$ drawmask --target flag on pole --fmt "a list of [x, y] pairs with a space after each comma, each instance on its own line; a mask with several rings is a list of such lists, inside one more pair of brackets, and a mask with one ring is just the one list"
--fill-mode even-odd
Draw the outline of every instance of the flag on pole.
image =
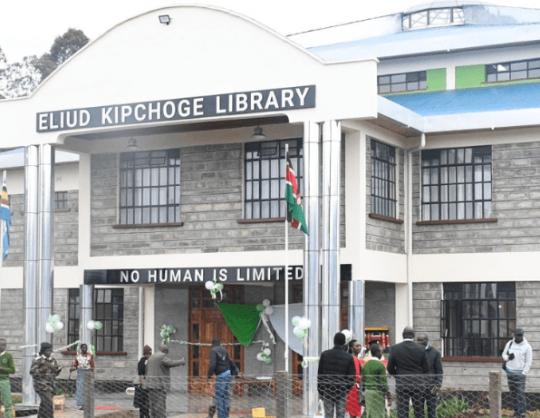
[[8, 255], [9, 239], [9, 231], [11, 222], [9, 201], [9, 197], [7, 191], [6, 176], [6, 172], [4, 172], [1, 199], [0, 218], [3, 226], [2, 230], [4, 233], [2, 238], [3, 240], [3, 259], [6, 259]]
[[287, 218], [293, 228], [302, 230], [305, 233], [309, 235], [305, 219], [302, 203], [302, 199], [300, 194], [298, 191], [298, 184], [296, 175], [290, 159], [287, 152], [286, 157], [287, 164], [286, 169], [286, 191], [287, 213]]

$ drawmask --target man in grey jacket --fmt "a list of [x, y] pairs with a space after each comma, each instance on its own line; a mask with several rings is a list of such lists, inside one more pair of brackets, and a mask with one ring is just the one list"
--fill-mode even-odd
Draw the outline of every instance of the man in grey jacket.
[[518, 418], [526, 418], [526, 398], [525, 394], [526, 382], [526, 376], [530, 369], [532, 362], [532, 348], [525, 338], [523, 337], [524, 333], [523, 329], [515, 329], [514, 338], [507, 343], [503, 351], [502, 356], [506, 363], [506, 369], [509, 389], [514, 409], [514, 416]]
[[151, 418], [166, 418], [166, 400], [167, 392], [170, 391], [170, 368], [187, 364], [185, 359], [175, 360], [170, 359], [167, 355], [169, 350], [167, 345], [161, 343], [159, 350], [149, 358], [146, 367], [146, 388], [149, 392], [149, 406]]

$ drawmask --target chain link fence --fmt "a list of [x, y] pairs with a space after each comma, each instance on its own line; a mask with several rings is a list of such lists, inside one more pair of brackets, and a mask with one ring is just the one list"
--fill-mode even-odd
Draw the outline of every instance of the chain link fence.
[[[311, 418], [324, 416], [324, 403], [348, 404], [349, 410], [365, 397], [365, 404], [361, 408], [382, 408], [388, 418], [414, 417], [414, 410], [423, 412], [422, 417], [437, 418], [517, 417], [540, 418], [540, 377], [527, 376], [525, 390], [521, 393], [518, 386], [509, 390], [507, 374], [503, 371], [490, 372], [479, 371], [478, 376], [444, 375], [441, 382], [434, 376], [417, 375], [413, 376], [385, 376], [362, 385], [347, 376], [333, 376], [329, 379], [309, 382], [300, 377], [281, 373], [271, 376], [243, 376], [223, 382], [199, 377], [175, 378], [152, 383], [153, 388], [144, 388], [138, 381], [114, 380], [96, 380], [92, 374], [85, 375], [84, 410], [79, 412], [75, 396], [66, 398], [65, 409], [60, 410], [55, 403], [55, 414], [64, 417], [92, 418], [101, 416], [113, 418], [138, 418], [193, 417], [202, 418], [210, 416], [218, 417], [218, 408], [228, 411], [230, 417], [248, 417]], [[317, 386], [322, 390], [322, 401], [318, 400]], [[359, 397], [349, 393], [351, 389], [360, 393]], [[428, 411], [428, 405], [436, 412]], [[168, 389], [157, 388], [160, 384]]]

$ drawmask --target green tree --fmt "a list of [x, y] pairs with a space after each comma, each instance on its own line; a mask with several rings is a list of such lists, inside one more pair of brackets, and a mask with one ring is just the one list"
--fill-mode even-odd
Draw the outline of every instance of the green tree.
[[46, 78], [57, 68], [69, 58], [87, 44], [89, 40], [81, 30], [71, 28], [61, 36], [56, 37], [52, 46], [49, 52], [42, 55], [36, 62], [36, 68], [42, 73], [42, 81]]

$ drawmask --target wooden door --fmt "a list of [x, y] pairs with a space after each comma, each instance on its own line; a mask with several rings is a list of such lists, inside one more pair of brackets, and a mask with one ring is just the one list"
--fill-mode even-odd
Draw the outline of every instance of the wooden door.
[[[239, 343], [227, 325], [217, 305], [216, 300], [212, 299], [210, 292], [202, 286], [191, 286], [190, 291], [190, 304], [191, 308], [189, 338], [189, 342], [211, 343], [213, 338], [217, 337], [221, 339], [222, 343]], [[206, 379], [209, 368], [211, 346], [204, 346], [190, 345], [188, 350], [189, 362], [188, 368], [190, 379], [189, 389], [191, 393], [213, 393], [213, 384], [208, 385]], [[243, 286], [229, 286], [223, 290], [223, 303], [243, 303], [244, 295]], [[243, 360], [244, 352], [243, 345], [225, 346], [231, 357], [241, 372], [243, 372], [244, 364]]]

